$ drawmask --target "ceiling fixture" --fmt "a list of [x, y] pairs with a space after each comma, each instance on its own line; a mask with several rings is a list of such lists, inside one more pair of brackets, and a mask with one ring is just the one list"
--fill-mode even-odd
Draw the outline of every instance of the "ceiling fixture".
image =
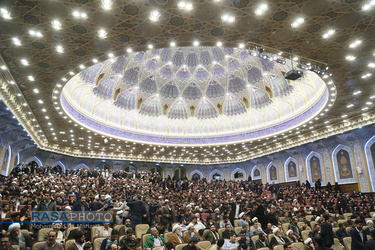
[[29, 82], [30, 81], [35, 81], [34, 77], [30, 75], [28, 77]]
[[198, 46], [199, 45], [199, 41], [194, 41], [193, 44], [194, 46]]
[[21, 41], [16, 37], [12, 38], [13, 43], [17, 46], [20, 46], [21, 45]]
[[325, 39], [327, 39], [332, 36], [335, 32], [335, 30], [331, 29], [329, 30], [324, 34], [323, 35], [322, 37]]
[[147, 47], [149, 48], [147, 49], [152, 49], [153, 47], [152, 43], [151, 45], [150, 43]]
[[360, 89], [359, 91], [354, 92], [353, 95], [357, 95], [361, 93]]
[[77, 18], [87, 19], [85, 18], [87, 18], [87, 14], [83, 12], [75, 11], [73, 11], [72, 15]]
[[102, 8], [106, 10], [112, 9], [111, 8], [111, 6], [112, 4], [110, 0], [102, 0]]
[[219, 43], [218, 41], [216, 45], [219, 47], [221, 47], [223, 45], [222, 42], [219, 41]]
[[60, 45], [57, 45], [56, 47], [56, 51], [59, 53], [63, 53], [64, 52], [64, 48]]
[[355, 60], [357, 58], [355, 56], [349, 55], [346, 57], [346, 60], [351, 61]]
[[235, 21], [235, 17], [233, 15], [225, 14], [223, 16], [222, 14], [222, 18], [221, 16], [222, 21], [229, 23], [233, 23]]
[[101, 38], [106, 38], [107, 34], [107, 33], [104, 29], [100, 29], [98, 32], [98, 36]]
[[361, 79], [362, 78], [364, 79], [369, 77], [373, 74], [370, 73], [369, 73], [362, 75]]
[[57, 30], [60, 30], [61, 28], [61, 23], [57, 20], [53, 20], [52, 23], [52, 27]]
[[245, 46], [245, 44], [244, 43], [240, 43], [239, 46], [239, 48], [244, 48]]
[[29, 63], [26, 59], [22, 59], [20, 60], [21, 62], [24, 66], [28, 66], [29, 64]]
[[255, 10], [255, 14], [259, 16], [264, 14], [267, 9], [268, 9], [268, 5], [265, 3], [261, 3], [263, 4], [260, 4], [258, 8]]
[[350, 48], [354, 48], [358, 46], [362, 43], [362, 41], [358, 39], [358, 40], [355, 41], [349, 45]]
[[[297, 70], [294, 69], [293, 64], [293, 60], [292, 60], [291, 61], [291, 65], [292, 69], [285, 74], [285, 79], [290, 80], [296, 80], [302, 77], [303, 76], [301, 71]], [[292, 50], [290, 48], [290, 56], [291, 60], [293, 57]]]
[[95, 57], [92, 61], [95, 63], [99, 62], [98, 61]]
[[175, 47], [176, 45], [176, 43], [175, 42], [171, 42], [170, 45], [171, 47]]
[[29, 33], [30, 35], [35, 37], [39, 37], [39, 38], [43, 36], [41, 32], [40, 31], [30, 30]]
[[39, 93], [39, 90], [35, 88], [34, 90], [33, 88], [33, 92], [37, 94]]
[[290, 25], [294, 28], [297, 28], [298, 27], [302, 24], [304, 23], [304, 19], [303, 17], [299, 17]]
[[131, 48], [127, 48], [127, 52], [130, 53], [132, 52], [132, 49]]
[[191, 2], [190, 2], [181, 1], [177, 4], [180, 9], [184, 9], [188, 11], [192, 10], [193, 8], [193, 6]]
[[362, 9], [363, 11], [367, 11], [371, 9], [375, 6], [375, 0], [370, 0], [369, 2], [364, 5], [363, 5]]
[[151, 12], [150, 15], [149, 19], [152, 21], [158, 21], [160, 16], [160, 15], [159, 11], [155, 10]]
[[370, 68], [375, 68], [375, 63], [369, 63], [368, 66]]
[[10, 12], [4, 8], [1, 8], [0, 10], [1, 16], [5, 19], [11, 19]]

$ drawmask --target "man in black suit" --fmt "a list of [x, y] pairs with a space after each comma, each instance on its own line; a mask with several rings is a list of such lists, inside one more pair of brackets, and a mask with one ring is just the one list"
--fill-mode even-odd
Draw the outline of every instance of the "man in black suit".
[[332, 217], [327, 214], [324, 214], [324, 220], [321, 224], [321, 235], [323, 239], [323, 245], [326, 247], [330, 248], [334, 243], [332, 227]]
[[72, 210], [75, 211], [89, 211], [89, 208], [87, 203], [86, 202], [86, 198], [85, 196], [81, 196], [80, 199], [80, 201], [75, 204], [74, 205]]
[[351, 229], [350, 231], [351, 239], [352, 237], [351, 249], [360, 250], [364, 250], [365, 248], [365, 244], [367, 240], [367, 238], [363, 230], [362, 231], [363, 226], [363, 222], [361, 219], [357, 219], [355, 222], [355, 228]]
[[232, 224], [232, 225], [237, 226], [235, 225], [234, 224], [234, 220], [237, 219], [238, 219], [240, 212], [241, 214], [240, 207], [240, 198], [238, 197], [237, 196], [236, 200], [237, 201], [230, 204], [231, 208], [230, 215], [229, 213], [229, 218]]
[[348, 237], [348, 234], [346, 232], [346, 227], [344, 223], [339, 223], [339, 228], [336, 232], [336, 236], [342, 245], [344, 245], [343, 240], [344, 237]]
[[372, 230], [370, 233], [370, 234], [372, 238], [372, 239], [368, 241], [365, 244], [365, 248], [363, 249], [367, 250], [371, 250], [375, 249], [375, 230]]
[[322, 236], [318, 234], [318, 236], [317, 234], [314, 238], [315, 246], [316, 244], [315, 250], [331, 250], [333, 249], [324, 246], [323, 240]]

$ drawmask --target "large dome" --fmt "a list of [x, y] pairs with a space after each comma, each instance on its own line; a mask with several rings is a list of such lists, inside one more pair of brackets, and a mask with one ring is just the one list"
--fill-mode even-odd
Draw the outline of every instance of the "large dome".
[[281, 60], [277, 54], [265, 53], [261, 56], [246, 49], [215, 47], [180, 47], [148, 50], [120, 56], [94, 65], [85, 69], [70, 79], [64, 87], [60, 97], [65, 112], [74, 120], [84, 126], [112, 137], [148, 143], [173, 144], [187, 145], [224, 144], [251, 140], [279, 133], [307, 122], [322, 111], [327, 103], [329, 94], [326, 84], [318, 75], [310, 71], [304, 72], [303, 77], [295, 81], [287, 81], [283, 75], [291, 69], [290, 60]]

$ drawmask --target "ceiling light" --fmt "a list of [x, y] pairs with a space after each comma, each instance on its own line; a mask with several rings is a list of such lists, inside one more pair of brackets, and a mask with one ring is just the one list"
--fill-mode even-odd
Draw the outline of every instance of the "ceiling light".
[[38, 100], [39, 105], [40, 104], [43, 104], [43, 101], [42, 100]]
[[341, 116], [343, 118], [345, 118], [349, 115], [346, 114]]
[[235, 21], [235, 17], [233, 15], [225, 14], [223, 16], [222, 14], [222, 18], [221, 16], [222, 21], [229, 23], [233, 23]]
[[259, 15], [263, 15], [268, 8], [268, 5], [265, 3], [261, 3], [263, 4], [260, 4], [258, 8], [255, 10], [255, 14], [261, 16]]
[[21, 45], [21, 41], [16, 37], [12, 38], [13, 43], [17, 46], [20, 46]]
[[14, 85], [15, 83], [13, 80], [9, 82], [11, 85]]
[[199, 45], [199, 41], [194, 41], [193, 44], [194, 46], [198, 46]]
[[102, 0], [102, 8], [106, 10], [112, 9], [111, 8], [111, 6], [112, 4], [110, 0]]
[[331, 29], [329, 30], [325, 33], [324, 33], [322, 37], [325, 39], [326, 39], [332, 36], [335, 32], [335, 30]]
[[45, 116], [45, 119], [49, 119], [49, 116]]
[[175, 42], [171, 42], [170, 45], [171, 47], [175, 47], [176, 45], [176, 43]]
[[372, 74], [371, 73], [367, 73], [361, 76], [363, 77], [360, 77], [364, 79], [370, 77]]
[[193, 9], [193, 6], [191, 2], [189, 2], [181, 1], [177, 4], [180, 9], [183, 9], [189, 11]]
[[29, 64], [29, 63], [26, 59], [22, 59], [20, 60], [23, 65], [28, 66]]
[[57, 30], [61, 29], [61, 23], [57, 20], [53, 20], [52, 23], [53, 28]]
[[109, 52], [108, 57], [112, 58], [114, 56], [113, 53], [110, 53]]
[[355, 60], [357, 58], [355, 56], [349, 55], [346, 57], [346, 60], [351, 61]]
[[80, 66], [79, 64], [79, 68], [84, 69], [85, 67], [82, 63]]
[[57, 45], [56, 47], [56, 51], [59, 53], [63, 53], [64, 51], [63, 47], [61, 45]]
[[152, 21], [158, 21], [160, 16], [160, 15], [159, 11], [155, 10], [151, 12], [150, 15], [149, 19]]
[[69, 72], [70, 75], [74, 75], [74, 72], [72, 71]]
[[239, 48], [244, 48], [245, 46], [245, 44], [244, 43], [240, 43], [239, 46]]
[[363, 108], [360, 110], [364, 111], [370, 109], [367, 107]]
[[355, 41], [349, 45], [350, 48], [354, 48], [358, 46], [362, 43], [362, 41], [358, 39], [358, 40]]
[[37, 94], [38, 92], [39, 94], [39, 90], [38, 89], [34, 89], [33, 92]]
[[44, 108], [43, 107], [42, 112], [46, 112], [46, 109]]
[[370, 68], [375, 68], [375, 63], [369, 63], [368, 66]]
[[366, 105], [372, 105], [374, 103], [370, 102], [366, 102]]
[[98, 32], [98, 36], [101, 38], [105, 38], [107, 36], [107, 32], [103, 29], [100, 29]]
[[299, 17], [290, 25], [294, 28], [297, 28], [298, 27], [302, 24], [304, 23], [304, 19], [303, 17]]
[[81, 14], [77, 11], [73, 11], [72, 15], [75, 17], [79, 17], [80, 15]]
[[2, 70], [6, 70], [8, 68], [4, 65], [2, 65], [1, 68]]
[[151, 45], [150, 43], [147, 47], [149, 48], [147, 49], [152, 49], [153, 47], [152, 43]]
[[364, 6], [363, 4], [362, 10], [365, 11], [369, 10], [373, 7], [375, 6], [375, 1], [373, 0], [368, 1]]
[[350, 108], [354, 106], [354, 104], [349, 104], [351, 105], [347, 105], [347, 108]]
[[217, 42], [217, 46], [220, 47], [223, 45], [222, 42], [218, 41], [220, 42]]
[[5, 19], [11, 19], [10, 12], [4, 8], [1, 8], [0, 10], [1, 16]]
[[42, 37], [43, 36], [41, 32], [32, 30], [30, 30], [29, 33], [31, 36], [40, 37]]
[[34, 77], [30, 75], [28, 77], [29, 82], [30, 81], [35, 81]]
[[129, 47], [127, 50], [128, 53], [131, 53], [132, 51], [131, 47], [130, 49]]
[[95, 57], [92, 61], [95, 63], [99, 62], [98, 61]]

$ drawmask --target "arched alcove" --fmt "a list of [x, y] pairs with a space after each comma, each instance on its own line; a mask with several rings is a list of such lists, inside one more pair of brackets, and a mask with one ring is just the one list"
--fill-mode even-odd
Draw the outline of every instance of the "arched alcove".
[[311, 185], [312, 186], [314, 186], [316, 181], [321, 178], [321, 182], [322, 186], [326, 185], [325, 179], [325, 175], [322, 156], [318, 153], [313, 151], [307, 156], [306, 160], [307, 172], [306, 170], [307, 176], [307, 178]]
[[266, 169], [267, 178], [267, 182], [270, 183], [279, 183], [278, 173], [278, 169], [276, 164], [274, 162], [270, 162]]
[[90, 168], [86, 165], [83, 163], [80, 164], [73, 168], [73, 170], [84, 169], [88, 169], [86, 170], [90, 171]]
[[25, 164], [28, 164], [32, 162], [33, 161], [34, 161], [38, 164], [38, 168], [39, 167], [43, 165], [41, 161], [40, 161], [38, 157], [34, 156], [25, 161]]
[[137, 173], [137, 167], [135, 165], [131, 164], [130, 164], [126, 166], [122, 169], [126, 172], [130, 172]]
[[201, 180], [203, 179], [203, 175], [202, 172], [199, 171], [199, 170], [195, 170], [191, 172], [190, 175], [190, 180]]
[[163, 169], [159, 167], [154, 167], [149, 170], [151, 173], [159, 173], [159, 176], [163, 178], [164, 177], [163, 174]]
[[65, 165], [59, 161], [55, 162], [51, 167], [53, 168], [51, 169], [58, 168], [58, 165], [65, 174], [66, 169]]
[[284, 169], [285, 177], [286, 182], [298, 181], [299, 179], [299, 168], [297, 160], [291, 157], [289, 157], [286, 161], [284, 165]]
[[340, 144], [333, 150], [332, 155], [333, 167], [335, 179], [339, 184], [357, 183], [357, 179], [353, 153], [350, 147]]
[[231, 180], [246, 180], [247, 176], [246, 178], [246, 173], [243, 169], [239, 168], [237, 168], [231, 172]]
[[2, 174], [6, 175], [7, 176], [9, 172], [10, 163], [11, 159], [11, 150], [12, 150], [10, 146], [10, 145], [7, 147], [6, 148], [3, 156], [2, 167]]
[[368, 171], [369, 176], [371, 185], [372, 192], [375, 192], [374, 181], [373, 177], [375, 176], [375, 136], [373, 136], [367, 141], [364, 148], [365, 148], [365, 153]]
[[216, 180], [220, 179], [221, 180], [225, 179], [224, 174], [223, 172], [217, 169], [215, 169], [215, 170], [211, 172], [209, 176], [209, 180]]
[[179, 168], [174, 170], [173, 177], [173, 179], [178, 180], [180, 180], [187, 177], [187, 173], [185, 168], [183, 167], [179, 167]]
[[252, 175], [252, 180], [261, 180], [262, 176], [261, 178], [261, 172], [259, 166], [255, 166], [252, 170], [251, 177]]

